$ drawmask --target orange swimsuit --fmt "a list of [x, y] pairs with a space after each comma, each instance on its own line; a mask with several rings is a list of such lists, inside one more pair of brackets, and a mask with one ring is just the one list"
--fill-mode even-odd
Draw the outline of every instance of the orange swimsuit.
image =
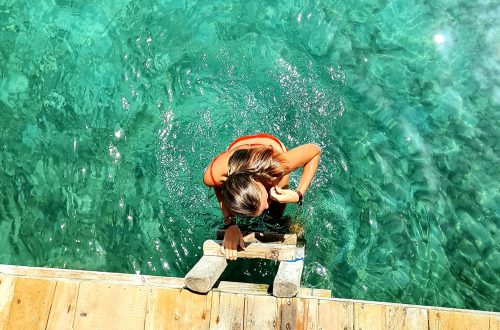
[[[283, 147], [283, 144], [277, 138], [270, 134], [264, 133], [259, 133], [259, 134], [243, 136], [238, 138], [232, 142], [229, 146], [227, 150], [229, 151], [236, 143], [249, 139], [260, 138], [267, 138], [272, 140], [279, 144], [281, 147], [283, 152], [287, 152], [287, 149]], [[219, 157], [223, 154], [219, 154], [213, 161], [210, 166], [210, 174], [212, 181], [217, 187], [221, 187], [223, 185], [218, 183], [215, 179], [213, 175], [212, 168], [218, 157]], [[258, 145], [264, 145], [262, 144], [247, 144], [251, 146]]]

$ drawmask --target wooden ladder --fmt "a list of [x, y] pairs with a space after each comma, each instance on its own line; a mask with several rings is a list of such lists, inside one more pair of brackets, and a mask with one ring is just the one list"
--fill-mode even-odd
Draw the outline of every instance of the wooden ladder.
[[[297, 247], [297, 234], [281, 234], [269, 231], [267, 232], [243, 232], [245, 244], [245, 250], [237, 252], [238, 258], [260, 258], [280, 261], [279, 268], [273, 282], [273, 295], [277, 297], [294, 297], [299, 291], [303, 267], [304, 247]], [[217, 240], [206, 240], [203, 245], [203, 250], [204, 254], [194, 267], [189, 271], [185, 277], [185, 284], [190, 290], [201, 293], [206, 293], [211, 290], [226, 267], [227, 262], [221, 251], [221, 246], [224, 235], [224, 230], [217, 231]]]

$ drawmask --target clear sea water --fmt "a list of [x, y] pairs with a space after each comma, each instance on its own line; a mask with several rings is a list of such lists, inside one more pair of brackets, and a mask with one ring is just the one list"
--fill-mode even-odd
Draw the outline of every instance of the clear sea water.
[[[1, 0], [0, 13], [0, 263], [148, 274], [183, 277], [201, 255], [201, 242], [212, 237], [221, 220], [213, 193], [201, 183], [203, 168], [237, 136], [265, 131], [276, 135], [289, 147], [313, 141], [323, 148], [322, 162], [302, 208], [288, 207], [287, 214], [304, 226], [307, 245], [303, 286], [329, 288], [338, 297], [493, 310], [500, 310], [500, 151], [500, 5], [498, 0], [389, 1], [385, 0], [291, 1], [161, 1]], [[276, 269], [275, 263], [240, 261], [232, 264], [223, 278], [270, 284]]]

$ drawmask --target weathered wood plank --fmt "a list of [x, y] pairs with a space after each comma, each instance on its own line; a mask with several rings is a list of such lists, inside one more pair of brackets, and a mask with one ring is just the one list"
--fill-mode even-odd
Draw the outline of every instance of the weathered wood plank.
[[380, 304], [358, 303], [354, 303], [354, 329], [359, 330], [379, 330], [386, 329], [385, 306]]
[[212, 308], [210, 322], [210, 329], [243, 329], [244, 325], [245, 301], [245, 295], [241, 294], [214, 292], [212, 296]]
[[385, 323], [387, 329], [397, 329], [412, 330], [427, 329], [428, 325], [428, 316], [426, 308], [415, 308], [399, 306], [387, 305], [385, 307], [386, 320]]
[[490, 326], [489, 330], [500, 330], [500, 315], [490, 315]]
[[188, 288], [196, 292], [207, 293], [211, 289], [222, 273], [227, 266], [227, 262], [225, 257], [219, 256], [202, 256], [202, 257], [193, 268], [189, 271], [185, 277], [185, 283]]
[[[6, 269], [16, 271], [23, 269], [19, 278], [1, 272], [7, 268], [0, 266], [0, 328], [44, 328], [46, 323], [48, 329], [58, 328], [69, 318], [66, 308], [72, 309], [70, 293], [64, 294], [64, 291], [76, 293], [70, 286], [75, 282], [60, 280], [67, 274], [77, 274], [83, 286], [87, 285], [87, 296], [92, 299], [83, 298], [91, 310], [100, 309], [105, 310], [100, 315], [92, 314], [81, 315], [84, 311], [77, 309], [81, 302], [79, 295], [74, 322], [76, 328], [125, 328], [143, 328], [146, 324], [149, 329], [208, 329], [211, 320], [219, 328], [230, 327], [231, 323], [239, 329], [244, 326], [263, 329], [269, 326], [269, 316], [261, 319], [255, 318], [259, 309], [263, 309], [262, 315], [272, 315], [273, 308], [258, 299], [276, 299], [267, 295], [268, 285], [255, 285], [259, 289], [253, 292], [253, 284], [247, 284], [247, 290], [233, 282], [226, 289], [249, 294], [246, 298], [239, 293], [245, 307], [242, 315], [234, 306], [242, 304], [223, 302], [222, 312], [219, 311], [220, 299], [217, 305], [217, 313], [211, 313], [212, 295], [197, 295], [185, 290], [181, 290], [188, 295], [180, 300], [163, 299], [147, 294], [148, 312], [137, 294], [127, 292], [110, 297], [104, 288], [108, 286], [135, 290], [149, 284], [142, 276], [126, 274], [118, 274], [112, 282], [108, 280], [105, 273], [49, 269], [10, 266]], [[497, 313], [371, 302], [318, 299], [318, 306], [292, 299], [291, 306], [278, 305], [279, 316], [285, 315], [285, 324], [279, 320], [276, 326], [286, 329], [314, 327], [317, 314], [316, 326], [320, 329], [351, 329], [355, 328], [374, 329], [383, 327], [389, 329], [425, 329], [428, 324], [431, 329], [487, 329], [500, 330], [500, 314]], [[142, 309], [144, 324], [135, 323], [123, 325], [123, 309], [128, 319], [137, 309]], [[108, 322], [105, 326], [96, 326], [91, 322], [77, 321], [86, 317], [100, 318]], [[170, 290], [159, 287], [162, 277], [159, 281], [153, 282], [141, 290]], [[309, 297], [316, 289], [302, 288], [298, 291]], [[215, 289], [219, 295], [225, 294], [225, 286], [222, 281], [220, 289]], [[168, 323], [164, 322], [168, 315], [173, 322]], [[355, 303], [357, 308], [357, 315], [353, 315]], [[70, 319], [66, 328], [72, 327]], [[102, 278], [103, 283], [95, 284]], [[180, 283], [184, 279], [175, 279]], [[254, 299], [256, 293], [261, 295]], [[173, 282], [166, 281], [168, 286]], [[229, 307], [233, 311], [226, 312]], [[33, 274], [28, 271], [34, 269]], [[182, 308], [176, 307], [185, 304]], [[234, 315], [240, 315], [237, 319]], [[17, 303], [18, 298], [22, 301]]]
[[355, 303], [354, 313], [355, 315], [355, 329], [406, 329], [410, 330], [427, 329], [428, 323], [428, 317], [426, 308], [407, 307], [400, 305], [377, 304], [363, 303]]
[[296, 295], [299, 291], [300, 285], [304, 262], [303, 260], [304, 256], [304, 247], [298, 247], [294, 257], [294, 261], [281, 261], [276, 275], [273, 282], [273, 295], [277, 297], [292, 297]]
[[263, 295], [270, 296], [269, 287], [271, 287], [267, 284], [263, 284], [249, 283], [238, 282], [220, 281], [213, 289], [214, 293], [215, 292], [236, 293], [258, 295]]
[[211, 305], [212, 303], [212, 293], [210, 292], [206, 295], [197, 294], [185, 289], [180, 290], [178, 289], [158, 288], [150, 288], [148, 298], [148, 309], [146, 317], [145, 329], [149, 330], [166, 329], [164, 330], [177, 329], [193, 329], [200, 330], [209, 329]]
[[13, 300], [15, 287], [15, 277], [6, 275], [0, 275], [0, 329], [3, 329], [7, 327], [10, 312], [11, 308], [11, 304]]
[[[321, 298], [330, 298], [332, 297], [331, 290], [327, 289], [324, 289], [312, 288], [312, 292], [311, 292], [310, 296]], [[298, 295], [299, 296], [306, 297], [305, 293], [303, 294], [300, 293], [300, 289]]]
[[135, 329], [140, 329], [144, 327], [146, 311], [147, 295], [147, 288], [134, 285], [112, 284], [114, 285], [92, 282], [81, 282], [79, 292], [74, 325], [75, 329]]
[[[238, 258], [258, 258], [276, 260], [292, 260], [294, 256], [295, 252], [295, 246], [291, 245], [276, 244], [270, 243], [246, 243], [245, 246], [246, 246], [244, 251], [238, 251], [237, 254]], [[223, 256], [220, 246], [221, 246], [221, 241], [208, 240], [203, 244], [204, 255]]]
[[246, 307], [244, 319], [245, 323], [244, 329], [253, 329], [257, 330], [270, 329], [279, 329], [280, 327], [279, 307], [277, 298], [270, 296], [247, 295], [246, 300]]
[[298, 324], [300, 329], [316, 330], [318, 323], [318, 313], [319, 309], [318, 300], [309, 298], [307, 299], [297, 298], [298, 316], [302, 315], [302, 317], [298, 319], [301, 320]]
[[[211, 289], [215, 292], [224, 292], [239, 293], [257, 295], [272, 295], [272, 292], [270, 292], [270, 286], [267, 284], [245, 283], [241, 282], [237, 282], [221, 281], [215, 286]], [[303, 288], [301, 287], [298, 292], [297, 295], [298, 298], [307, 298], [311, 297], [322, 298], [331, 298], [331, 290], [324, 289], [308, 288]]]
[[[244, 241], [250, 243], [273, 243], [280, 244], [297, 245], [297, 234], [282, 234], [270, 231], [266, 232], [260, 232], [242, 231], [242, 235], [244, 236]], [[218, 230], [216, 234], [216, 240], [224, 240], [225, 230]]]
[[343, 302], [319, 299], [318, 314], [318, 330], [335, 330], [354, 329], [354, 304], [351, 302]]
[[56, 285], [56, 281], [50, 280], [22, 278], [15, 279], [15, 286], [7, 328], [26, 329], [45, 329], [47, 322]]
[[280, 329], [317, 329], [318, 323], [318, 299], [308, 298], [310, 299], [298, 298], [278, 298], [280, 305], [280, 314], [281, 322]]
[[50, 268], [17, 266], [9, 265], [0, 265], [0, 273], [22, 277], [31, 277], [55, 279], [70, 279], [86, 281], [98, 281], [102, 283], [110, 284], [114, 283], [132, 285], [143, 285], [158, 286], [176, 288], [184, 288], [184, 278], [166, 277], [145, 275], [129, 274], [103, 272], [89, 271], [73, 270]]
[[74, 321], [78, 294], [80, 282], [78, 281], [61, 281], [63, 280], [57, 282], [47, 325], [46, 329], [52, 329], [56, 330], [65, 329], [72, 329]]
[[298, 329], [296, 323], [296, 306], [295, 299], [291, 298], [277, 298], [279, 303], [280, 311], [279, 310], [280, 320], [280, 329], [287, 329], [285, 330], [294, 329]]
[[455, 329], [466, 330], [471, 329], [490, 329], [490, 315], [484, 314], [478, 314], [471, 312], [458, 312], [439, 310], [435, 310], [429, 309], [429, 329], [432, 330]]

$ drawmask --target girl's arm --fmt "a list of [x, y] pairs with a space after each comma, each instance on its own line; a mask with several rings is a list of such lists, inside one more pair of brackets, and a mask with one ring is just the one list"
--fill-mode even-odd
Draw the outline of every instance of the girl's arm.
[[291, 150], [284, 154], [288, 163], [289, 170], [290, 172], [303, 166], [302, 176], [301, 176], [297, 190], [304, 194], [307, 190], [317, 170], [321, 153], [321, 150], [319, 146], [315, 144], [305, 144]]
[[285, 153], [284, 155], [287, 161], [287, 165], [289, 168], [288, 173], [301, 167], [303, 167], [302, 175], [299, 182], [299, 185], [295, 191], [280, 188], [276, 186], [272, 188], [270, 192], [273, 199], [281, 203], [294, 203], [299, 201], [299, 195], [297, 191], [303, 195], [308, 188], [316, 172], [319, 162], [321, 150], [316, 144], [306, 144], [295, 148]]

